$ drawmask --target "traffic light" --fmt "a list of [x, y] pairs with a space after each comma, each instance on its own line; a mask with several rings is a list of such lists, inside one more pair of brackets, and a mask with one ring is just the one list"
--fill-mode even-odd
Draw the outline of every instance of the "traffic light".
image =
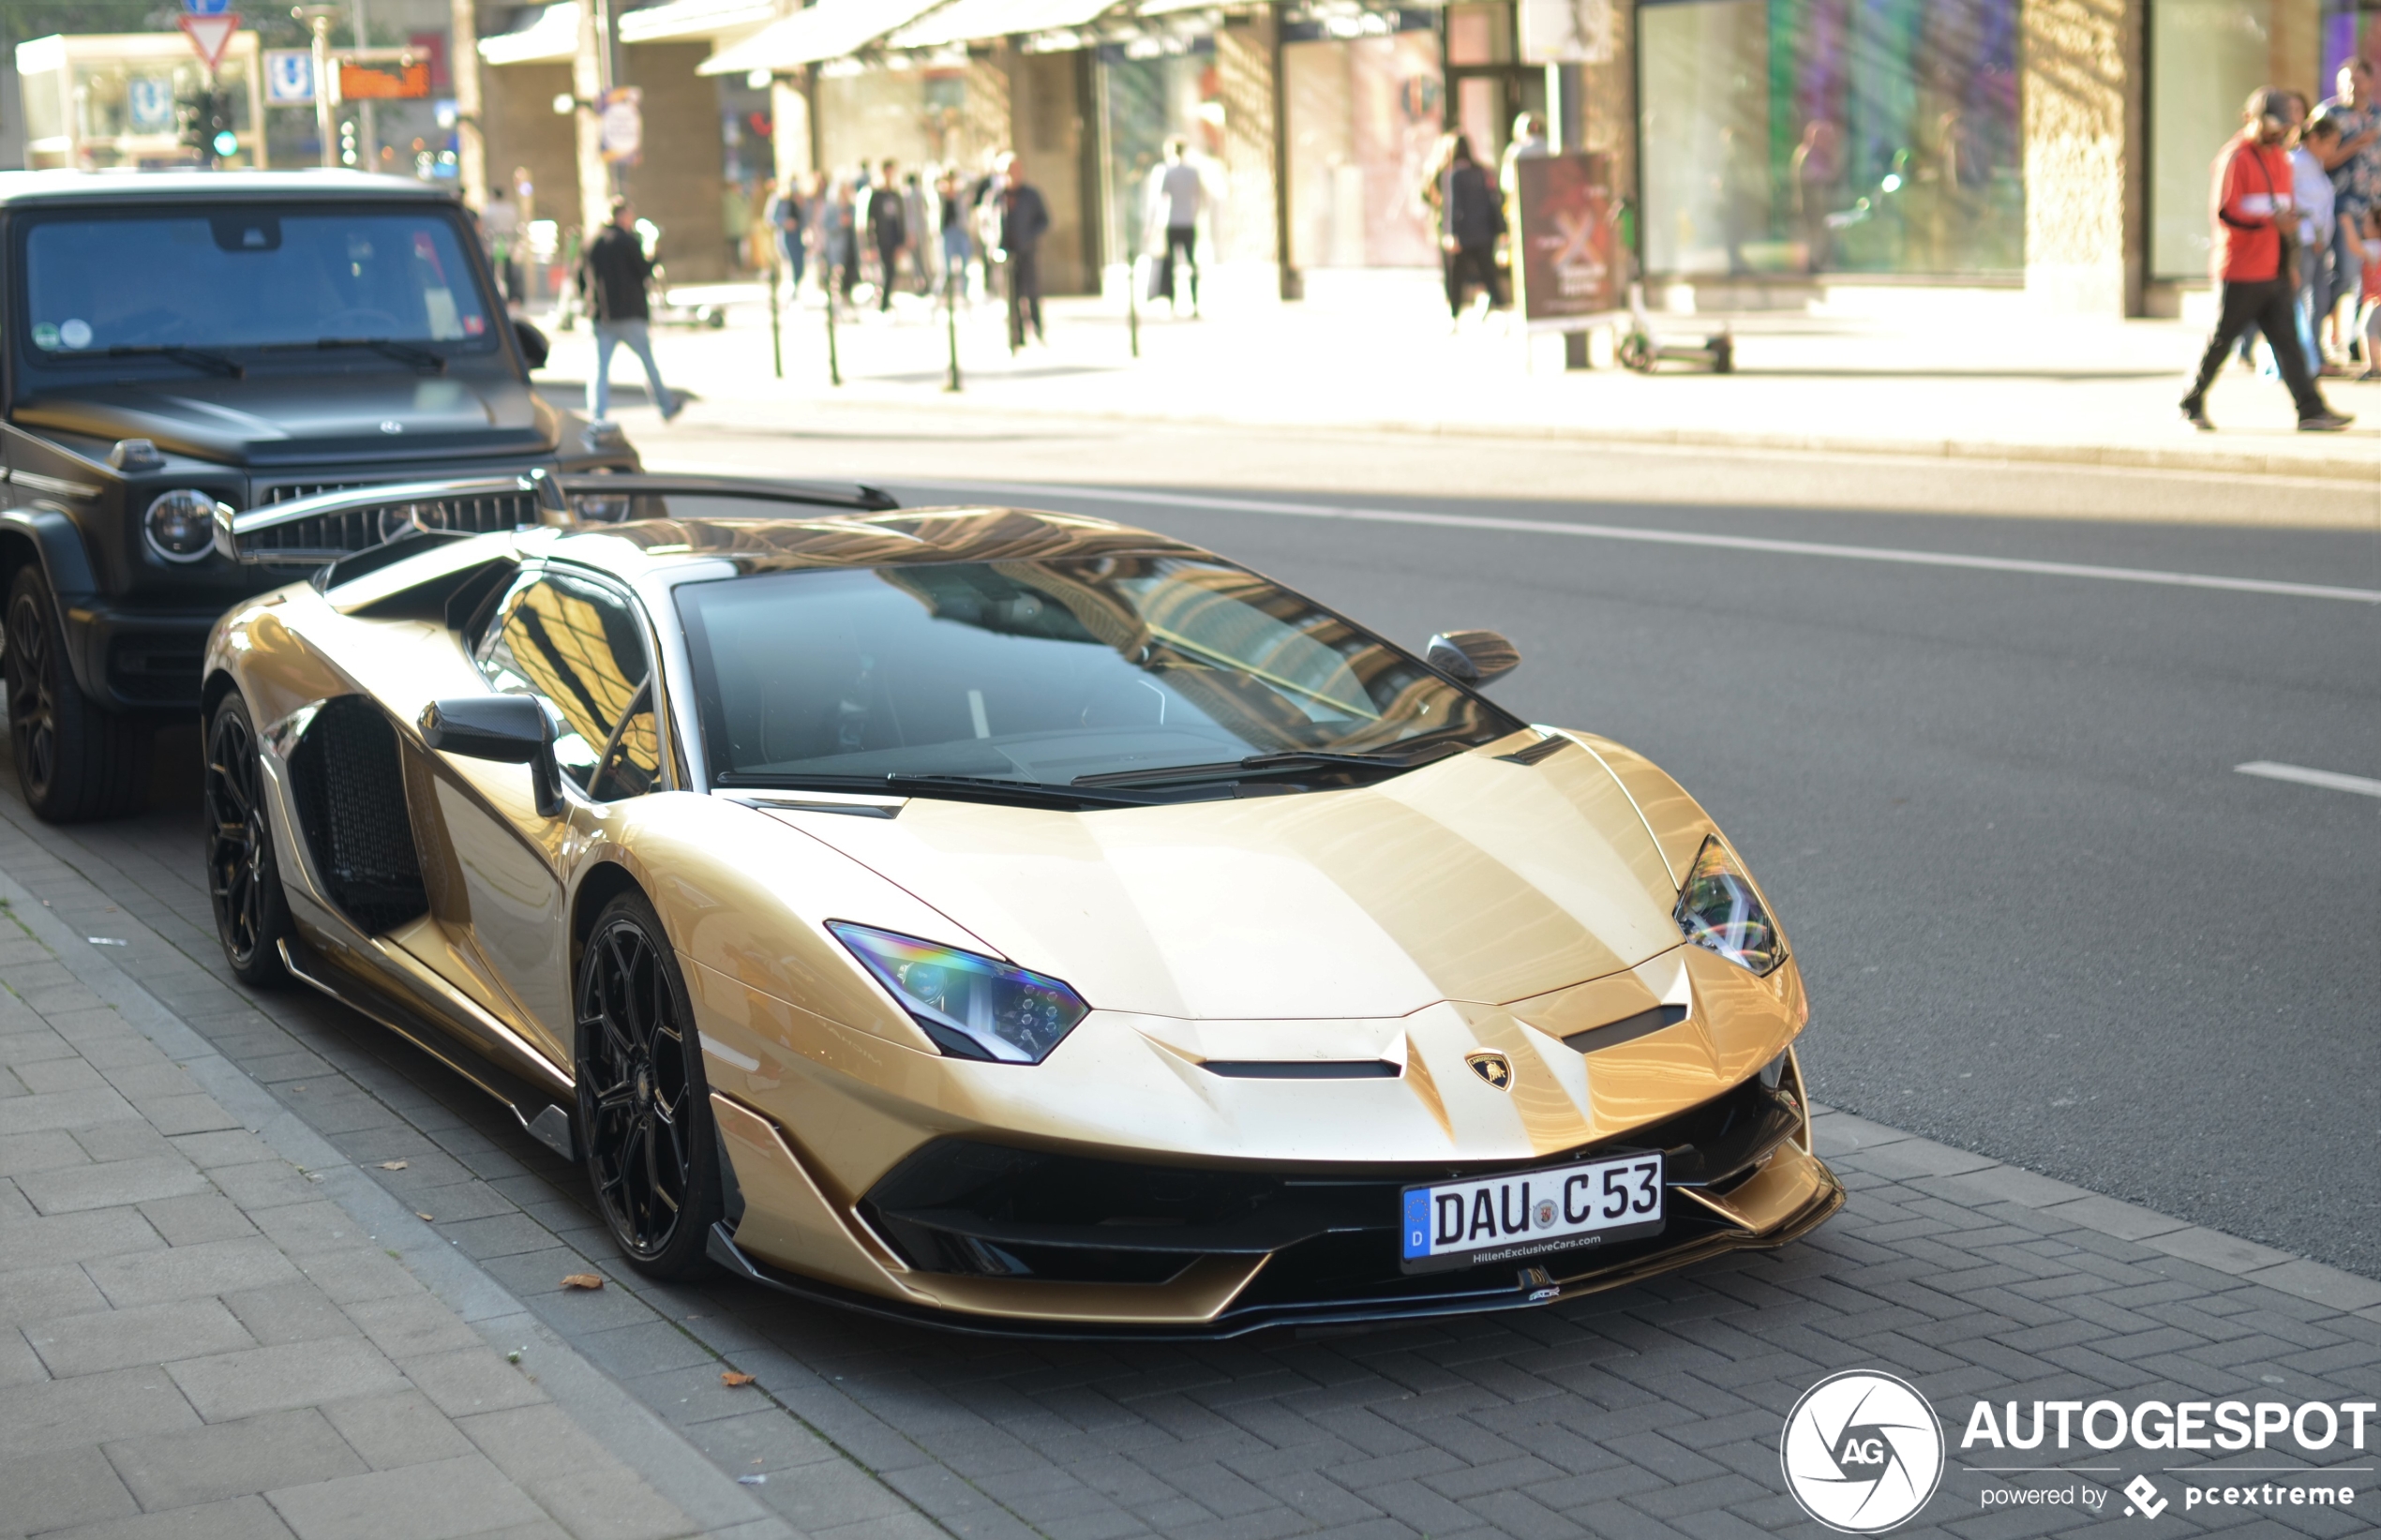
[[181, 127], [181, 142], [196, 150], [201, 165], [209, 168], [237, 153], [238, 142], [233, 125], [233, 99], [231, 92], [209, 89], [177, 99], [176, 110]]

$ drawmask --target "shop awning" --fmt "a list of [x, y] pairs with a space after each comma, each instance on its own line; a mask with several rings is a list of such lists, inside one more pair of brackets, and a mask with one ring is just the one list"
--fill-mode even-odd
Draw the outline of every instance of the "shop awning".
[[477, 47], [484, 61], [492, 66], [571, 62], [577, 54], [579, 7], [576, 0], [561, 0], [543, 8], [523, 27], [480, 39]]
[[852, 54], [942, 4], [945, 0], [819, 0], [816, 4], [773, 22], [748, 37], [726, 47], [698, 67], [698, 75], [741, 74], [757, 69], [786, 70]]
[[1131, 12], [1131, 0], [952, 0], [950, 4], [896, 32], [887, 39], [888, 46], [900, 49], [931, 49], [999, 37], [1078, 29], [1112, 12]]
[[732, 40], [750, 34], [779, 17], [781, 11], [773, 0], [669, 0], [666, 3], [625, 12], [619, 17], [618, 30], [622, 42], [646, 43], [699, 39]]

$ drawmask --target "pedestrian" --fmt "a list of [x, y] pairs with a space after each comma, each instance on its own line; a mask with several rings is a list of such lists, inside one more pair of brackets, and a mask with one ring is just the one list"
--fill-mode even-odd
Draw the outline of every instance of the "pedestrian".
[[824, 201], [820, 216], [820, 254], [823, 264], [822, 283], [846, 304], [850, 304], [858, 278], [859, 250], [854, 188], [857, 184], [836, 175], [830, 183], [830, 193]]
[[[2286, 90], [2281, 94], [2286, 109], [2282, 115], [2287, 131], [2281, 148], [2295, 157], [2300, 130], [2306, 119], [2308, 108], [2306, 97], [2299, 92]], [[2278, 361], [2270, 355], [2261, 371], [2257, 367], [2254, 350], [2261, 329], [2253, 322], [2241, 336], [2236, 350], [2243, 371], [2258, 372], [2267, 380], [2280, 379]], [[2299, 289], [2299, 266], [2295, 260], [2285, 263], [2292, 285], [2294, 314], [2302, 298]], [[2317, 374], [2318, 359], [2301, 350], [2311, 378]], [[2294, 158], [2291, 187], [2294, 203], [2296, 199], [2297, 172]]]
[[1173, 312], [1179, 315], [1176, 280], [1177, 260], [1188, 271], [1187, 286], [1193, 318], [1199, 316], [1199, 274], [1196, 255], [1198, 220], [1205, 203], [1205, 187], [1199, 169], [1189, 162], [1187, 140], [1177, 135], [1165, 142], [1163, 161], [1151, 172], [1147, 189], [1148, 225], [1162, 228], [1163, 249], [1159, 286]]
[[995, 258], [1007, 271], [1009, 337], [1012, 352], [1023, 347], [1028, 324], [1035, 340], [1045, 343], [1037, 247], [1051, 224], [1047, 205], [1039, 190], [1026, 181], [1022, 160], [1012, 152], [1002, 155], [998, 169], [1000, 188], [997, 199], [998, 246]]
[[789, 293], [798, 294], [804, 276], [807, 257], [805, 235], [810, 214], [800, 180], [789, 175], [770, 204], [767, 217], [778, 258], [786, 272]]
[[632, 206], [626, 199], [615, 198], [610, 204], [611, 219], [586, 246], [578, 273], [578, 289], [593, 322], [596, 349], [595, 370], [589, 386], [589, 411], [596, 421], [608, 420], [609, 389], [608, 370], [616, 348], [625, 344], [642, 363], [652, 398], [666, 423], [677, 417], [684, 403], [665, 387], [650, 341], [648, 287], [655, 266], [644, 250]]
[[2291, 167], [2283, 146], [2289, 133], [2288, 104], [2284, 91], [2262, 89], [2252, 94], [2244, 109], [2244, 127], [2217, 158], [2213, 200], [2220, 258], [2221, 308], [2217, 326], [2180, 408], [2187, 421], [2201, 432], [2215, 430], [2205, 410], [2206, 394], [2231, 348], [2251, 322], [2260, 325], [2295, 402], [2301, 431], [2337, 431], [2352, 420], [2332, 411], [2318, 393], [2298, 347], [2291, 295], [2292, 271], [2284, 248], [2296, 234], [2296, 213], [2291, 202]]
[[508, 306], [518, 305], [522, 300], [521, 284], [516, 258], [521, 233], [518, 207], [506, 197], [506, 189], [500, 184], [489, 188], [486, 206], [480, 219], [481, 230], [500, 292]]
[[919, 172], [905, 172], [901, 191], [905, 221], [909, 239], [908, 253], [919, 294], [931, 294], [934, 289], [933, 256], [937, 248], [924, 238], [930, 231], [928, 204]]
[[943, 267], [942, 279], [953, 306], [966, 293], [968, 263], [971, 256], [970, 213], [956, 169], [946, 169], [934, 184]]
[[900, 254], [908, 247], [906, 214], [895, 162], [889, 158], [881, 161], [877, 181], [868, 189], [864, 216], [879, 263], [878, 307], [880, 314], [890, 310]]
[[2381, 381], [2381, 356], [2372, 351], [2374, 340], [2381, 337], [2381, 204], [2366, 210], [2361, 218], [2342, 214], [2343, 233], [2357, 265], [2353, 272], [2341, 275], [2344, 289], [2354, 282], [2360, 312], [2361, 332], [2365, 340], [2368, 366], [2358, 378], [2364, 381]]
[[2334, 301], [2331, 254], [2336, 242], [2335, 193], [2323, 156], [2339, 138], [2339, 125], [2329, 117], [2317, 116], [2303, 127], [2299, 142], [2291, 152], [2294, 201], [2300, 216], [2298, 249], [2299, 284], [2296, 299], [2299, 340], [2311, 374], [2319, 379], [2341, 372], [2326, 359], [2320, 347], [2317, 321]]
[[1452, 320], [1460, 325], [1468, 283], [1476, 282], [1481, 290], [1481, 318], [1505, 301], [1495, 260], [1495, 245], [1507, 229], [1505, 217], [1486, 173], [1475, 157], [1468, 136], [1457, 133], [1452, 141], [1439, 195], [1447, 297]]
[[[1532, 111], [1518, 114], [1512, 127], [1512, 137], [1500, 162], [1498, 189], [1508, 232], [1525, 228], [1520, 202], [1520, 162], [1548, 157], [1553, 154], [1544, 116]], [[1505, 262], [1516, 306], [1527, 314], [1525, 264], [1518, 259], [1518, 241], [1507, 239]]]
[[969, 196], [969, 209], [976, 225], [976, 247], [981, 258], [985, 295], [990, 299], [996, 288], [996, 254], [999, 247], [999, 194], [1003, 184], [1000, 168], [1005, 152], [996, 149], [988, 153], [985, 173], [973, 182]]
[[[2340, 139], [2322, 157], [2330, 174], [2335, 195], [2335, 227], [2343, 217], [2360, 223], [2364, 211], [2381, 202], [2381, 103], [2374, 100], [2374, 67], [2359, 55], [2342, 64], [2337, 76], [2338, 95], [2320, 105], [2319, 113], [2339, 125]], [[2355, 292], [2356, 258], [2348, 243], [2344, 239], [2333, 242], [2334, 265], [2340, 276], [2334, 293], [2347, 297]], [[2353, 310], [2346, 338], [2340, 337], [2341, 327], [2336, 307], [2327, 312], [2326, 330], [2347, 357], [2375, 362], [2363, 352], [2354, 332]]]

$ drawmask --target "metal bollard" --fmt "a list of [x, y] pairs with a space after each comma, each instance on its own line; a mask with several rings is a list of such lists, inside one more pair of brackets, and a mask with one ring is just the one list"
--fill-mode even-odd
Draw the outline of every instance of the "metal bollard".
[[1136, 359], [1140, 357], [1138, 309], [1138, 259], [1129, 258], [1127, 268], [1128, 330], [1131, 357]]
[[831, 268], [824, 275], [828, 278], [826, 299], [826, 330], [831, 380], [831, 385], [838, 387], [843, 383], [840, 372], [836, 329], [837, 305], [841, 280], [841, 268]]
[[774, 377], [780, 381], [784, 378], [782, 344], [782, 331], [778, 290], [781, 269], [778, 263], [772, 260], [768, 269], [769, 301], [769, 316], [771, 336]]
[[958, 352], [958, 336], [956, 321], [958, 304], [958, 290], [966, 281], [965, 269], [954, 265], [944, 284], [946, 306], [949, 372], [945, 389], [947, 393], [957, 393], [963, 389]]

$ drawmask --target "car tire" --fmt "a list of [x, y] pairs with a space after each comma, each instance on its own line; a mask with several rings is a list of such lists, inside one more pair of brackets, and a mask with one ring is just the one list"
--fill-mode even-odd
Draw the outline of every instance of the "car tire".
[[244, 697], [234, 690], [219, 702], [207, 722], [205, 769], [206, 861], [210, 897], [225, 958], [234, 977], [251, 987], [272, 987], [288, 978], [278, 943], [293, 932], [275, 850], [256, 728]]
[[45, 822], [61, 824], [118, 816], [140, 809], [146, 800], [155, 724], [145, 719], [108, 711], [83, 695], [69, 665], [58, 608], [41, 569], [31, 563], [20, 568], [7, 590], [4, 657], [0, 657], [0, 673], [5, 675], [11, 750], [21, 790], [29, 808]]
[[598, 916], [580, 958], [577, 984], [577, 1133], [599, 1210], [632, 1267], [654, 1278], [684, 1281], [711, 1271], [706, 1250], [710, 1231], [724, 1213], [719, 1161], [698, 1037], [684, 984], [658, 916], [641, 892], [630, 891], [614, 898]]

